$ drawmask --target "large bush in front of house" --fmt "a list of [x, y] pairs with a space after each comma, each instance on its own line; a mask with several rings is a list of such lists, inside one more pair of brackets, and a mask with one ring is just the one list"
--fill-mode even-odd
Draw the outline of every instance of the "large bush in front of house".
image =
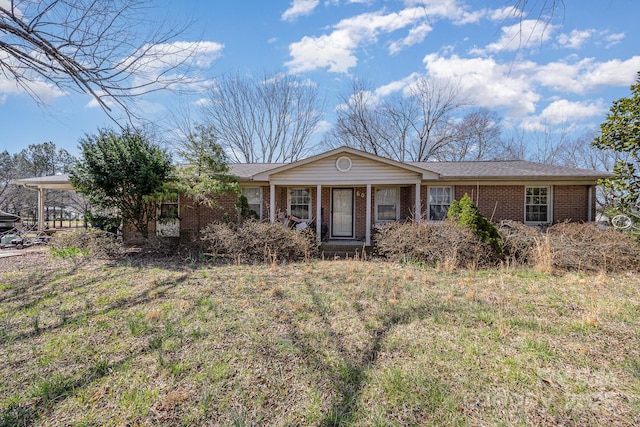
[[297, 230], [288, 228], [279, 223], [272, 223], [247, 220], [238, 225], [231, 223], [212, 223], [201, 231], [202, 239], [212, 254], [217, 257], [229, 258], [237, 262], [250, 263], [272, 263], [286, 261], [297, 261], [304, 260], [316, 255], [317, 249], [314, 232], [307, 230]]
[[155, 199], [172, 173], [173, 169], [170, 155], [139, 130], [127, 127], [118, 132], [107, 129], [100, 129], [96, 135], [86, 135], [80, 142], [81, 159], [72, 170], [69, 178], [76, 191], [84, 195], [95, 208], [110, 212], [117, 212], [126, 224], [130, 225], [146, 239], [149, 235], [149, 225], [157, 219], [157, 209]]
[[446, 221], [437, 223], [392, 223], [384, 225], [377, 229], [374, 238], [377, 253], [393, 261], [406, 262], [406, 261], [423, 263], [449, 271], [461, 268], [490, 266], [495, 264], [497, 260], [495, 252], [491, 246], [483, 243], [476, 235], [467, 228], [453, 221]]
[[469, 196], [466, 194], [458, 201], [454, 200], [449, 207], [447, 214], [447, 219], [453, 221], [457, 222], [471, 231], [484, 243], [490, 245], [495, 251], [499, 256], [502, 252], [501, 237], [497, 229], [490, 220], [480, 214], [478, 209]]

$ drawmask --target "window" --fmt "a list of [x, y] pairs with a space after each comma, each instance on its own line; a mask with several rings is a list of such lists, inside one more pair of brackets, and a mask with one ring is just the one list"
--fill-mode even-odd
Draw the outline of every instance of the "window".
[[525, 192], [525, 222], [534, 223], [548, 223], [550, 218], [549, 216], [550, 188], [548, 187], [526, 187]]
[[179, 207], [177, 199], [175, 200], [168, 200], [161, 203], [158, 209], [159, 217], [156, 223], [156, 234], [160, 237], [179, 237], [180, 235]]
[[289, 211], [291, 215], [303, 220], [307, 221], [311, 219], [311, 212], [310, 193], [308, 189], [291, 189], [289, 195]]
[[453, 187], [429, 187], [429, 191], [428, 196], [429, 196], [428, 207], [428, 217], [430, 221], [442, 221], [446, 219], [447, 213], [450, 205], [453, 199]]
[[160, 206], [160, 211], [159, 218], [162, 220], [178, 219], [178, 201], [165, 201]]
[[262, 204], [261, 189], [257, 187], [250, 188], [242, 188], [242, 194], [246, 197], [248, 204], [250, 217], [254, 217], [258, 219], [262, 219], [262, 214], [261, 210]]
[[398, 219], [398, 209], [399, 205], [398, 200], [398, 188], [385, 188], [383, 189], [377, 189], [375, 197], [376, 203], [376, 221], [382, 222], [387, 221], [394, 221]]

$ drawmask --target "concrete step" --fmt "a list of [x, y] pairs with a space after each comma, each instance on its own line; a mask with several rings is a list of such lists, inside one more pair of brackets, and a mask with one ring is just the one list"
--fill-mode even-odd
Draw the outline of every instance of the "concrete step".
[[330, 259], [363, 258], [363, 251], [366, 252], [366, 258], [371, 254], [371, 246], [368, 247], [364, 246], [364, 242], [344, 241], [330, 241], [328, 242], [323, 242], [319, 248], [319, 254], [325, 258], [323, 259]]

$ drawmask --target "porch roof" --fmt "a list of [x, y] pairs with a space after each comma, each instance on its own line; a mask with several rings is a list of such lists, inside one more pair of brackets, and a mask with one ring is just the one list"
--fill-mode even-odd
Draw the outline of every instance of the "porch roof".
[[69, 174], [57, 175], [40, 177], [17, 179], [11, 181], [12, 184], [19, 185], [35, 189], [49, 189], [73, 191], [74, 189], [69, 180]]

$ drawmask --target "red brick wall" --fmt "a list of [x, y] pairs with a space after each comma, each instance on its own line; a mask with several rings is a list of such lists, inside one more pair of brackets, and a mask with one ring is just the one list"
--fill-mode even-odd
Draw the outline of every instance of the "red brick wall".
[[[486, 186], [460, 185], [455, 187], [455, 199], [459, 200], [465, 193], [472, 197], [482, 215], [497, 222], [503, 219], [524, 221], [524, 185]], [[219, 206], [214, 208], [199, 206], [184, 196], [180, 196], [181, 233], [191, 239], [195, 238], [200, 229], [212, 222], [222, 220], [225, 212], [233, 216], [237, 199], [235, 195], [220, 196]], [[572, 221], [587, 221], [589, 186], [568, 186], [556, 185], [553, 191], [553, 222]], [[366, 232], [366, 187], [355, 187], [355, 239], [364, 239]], [[400, 219], [411, 219], [415, 205], [415, 186], [400, 187]], [[287, 200], [287, 187], [276, 185], [276, 213], [285, 213], [288, 207]], [[323, 223], [330, 225], [331, 187], [322, 187]], [[262, 219], [269, 220], [270, 186], [262, 186]], [[421, 192], [422, 216], [426, 217], [428, 205], [428, 186], [422, 185]], [[312, 209], [312, 217], [316, 217], [316, 186], [309, 186]], [[375, 187], [372, 187], [371, 208], [371, 225], [375, 223]], [[592, 211], [595, 215], [595, 197], [592, 199]], [[364, 197], [357, 196], [364, 193]]]
[[503, 186], [463, 186], [455, 186], [455, 199], [459, 200], [463, 197], [465, 193], [471, 197], [482, 215], [496, 222], [507, 219], [521, 222], [524, 221], [524, 213], [525, 187], [520, 185], [508, 186]]
[[366, 187], [356, 187], [354, 191], [355, 203], [355, 239], [364, 239], [366, 234], [366, 191], [367, 191]]
[[233, 217], [235, 214], [235, 206], [237, 202], [237, 195], [220, 195], [218, 199], [218, 206], [211, 208], [196, 203], [188, 197], [181, 194], [179, 204], [179, 213], [181, 225], [181, 230], [190, 234], [193, 239], [200, 230], [210, 223], [222, 220], [225, 213], [227, 213]]
[[[589, 190], [589, 186], [561, 186], [559, 185], [554, 187], [553, 193], [554, 207], [553, 217], [555, 222], [572, 221], [576, 222], [583, 221], [588, 221]], [[592, 200], [592, 216], [595, 211], [595, 200]]]
[[413, 218], [415, 207], [414, 203], [415, 197], [415, 186], [406, 186], [400, 188], [400, 221], [407, 220]]

